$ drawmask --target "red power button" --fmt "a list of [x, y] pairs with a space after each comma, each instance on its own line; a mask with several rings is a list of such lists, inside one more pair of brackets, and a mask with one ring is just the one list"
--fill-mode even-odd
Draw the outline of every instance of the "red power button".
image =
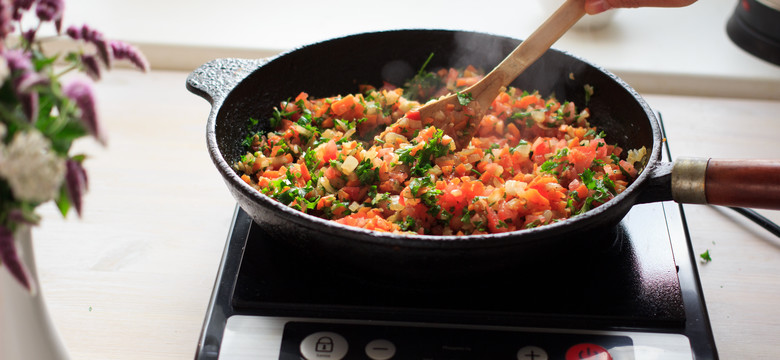
[[598, 345], [587, 343], [583, 343], [572, 346], [566, 353], [565, 360], [612, 360], [611, 355], [602, 347]]

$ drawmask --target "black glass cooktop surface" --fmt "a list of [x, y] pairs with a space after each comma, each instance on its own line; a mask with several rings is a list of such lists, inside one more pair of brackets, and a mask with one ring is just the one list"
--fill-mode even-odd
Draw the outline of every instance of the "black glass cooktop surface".
[[637, 205], [616, 229], [606, 230], [604, 236], [617, 237], [612, 248], [572, 253], [564, 251], [549, 262], [539, 261], [471, 279], [416, 283], [413, 279], [390, 279], [335, 264], [329, 260], [304, 257], [265, 233], [255, 222], [250, 227], [232, 298], [232, 306], [241, 311], [266, 315], [283, 315], [418, 320], [422, 317], [431, 321], [475, 321], [494, 324], [532, 323], [538, 320], [548, 325], [552, 322], [562, 322], [570, 326], [609, 326], [617, 321], [625, 327], [682, 327], [685, 317], [679, 280], [666, 226], [666, 214], [662, 204]]

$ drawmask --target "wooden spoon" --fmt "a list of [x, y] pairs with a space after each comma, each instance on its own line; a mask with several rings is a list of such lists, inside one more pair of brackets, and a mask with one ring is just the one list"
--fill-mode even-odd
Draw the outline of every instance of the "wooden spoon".
[[[484, 114], [498, 95], [503, 87], [507, 86], [542, 55], [572, 26], [585, 14], [584, 4], [586, 0], [566, 0], [543, 24], [506, 57], [503, 61], [481, 80], [458, 94], [450, 94], [435, 101], [430, 102], [419, 108], [419, 119], [411, 120], [422, 120], [424, 124], [431, 124], [442, 130], [455, 140], [458, 149], [465, 147], [470, 141]], [[409, 120], [408, 115], [391, 126], [381, 135], [382, 139], [387, 132], [397, 132], [398, 127], [404, 127]], [[465, 106], [461, 104], [462, 99], [471, 99]]]

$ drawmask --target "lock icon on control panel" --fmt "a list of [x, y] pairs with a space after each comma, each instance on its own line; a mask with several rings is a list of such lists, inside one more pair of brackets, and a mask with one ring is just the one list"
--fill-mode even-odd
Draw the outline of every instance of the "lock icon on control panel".
[[318, 352], [333, 352], [333, 342], [332, 338], [327, 336], [322, 336], [324, 337], [319, 338], [316, 343], [315, 346], [315, 351]]

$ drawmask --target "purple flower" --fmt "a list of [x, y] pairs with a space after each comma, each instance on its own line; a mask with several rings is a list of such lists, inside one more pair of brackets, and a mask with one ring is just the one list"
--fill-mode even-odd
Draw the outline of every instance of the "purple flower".
[[80, 162], [69, 158], [66, 162], [66, 174], [65, 179], [69, 198], [74, 206], [78, 215], [81, 216], [82, 212], [82, 197], [88, 186], [88, 181], [86, 172]]
[[85, 24], [80, 27], [71, 26], [66, 29], [66, 34], [74, 40], [81, 40], [93, 44], [97, 50], [98, 56], [107, 68], [111, 68], [113, 57], [113, 55], [107, 40], [105, 40], [104, 35], [98, 31]]
[[32, 44], [34, 42], [36, 34], [36, 28], [32, 28], [22, 33], [22, 35], [25, 40], [28, 44]]
[[70, 25], [66, 30], [66, 34], [75, 40], [80, 40], [83, 38], [82, 34], [82, 30], [77, 27], [73, 25]]
[[19, 21], [22, 17], [22, 12], [30, 9], [35, 1], [36, 0], [13, 0], [13, 19]]
[[39, 97], [36, 91], [30, 91], [34, 85], [45, 84], [49, 80], [34, 71], [32, 63], [30, 59], [30, 55], [19, 49], [11, 49], [2, 53], [14, 77], [14, 91], [22, 106], [24, 112], [30, 122], [34, 122], [37, 120], [39, 108]]
[[[97, 30], [92, 28], [89, 25], [85, 24], [80, 28], [73, 26], [69, 27], [68, 34], [72, 37], [77, 40], [83, 40], [88, 42], [92, 42], [96, 40], [102, 40], [104, 37], [103, 33]], [[71, 36], [70, 31], [74, 32], [75, 34]]]
[[101, 144], [105, 145], [106, 141], [105, 137], [99, 125], [95, 99], [92, 90], [91, 83], [78, 79], [74, 79], [63, 88], [63, 93], [69, 98], [75, 102], [80, 111], [80, 118], [83, 125], [87, 128], [88, 132], [94, 136]]
[[29, 121], [32, 123], [36, 122], [39, 114], [39, 97], [38, 92], [32, 89], [34, 86], [48, 83], [49, 80], [36, 72], [27, 70], [21, 73], [14, 81], [14, 88], [16, 95], [20, 102], [23, 110]]
[[30, 56], [31, 55], [20, 49], [13, 49], [2, 52], [5, 58], [8, 66], [11, 71], [31, 71], [33, 68]]
[[23, 110], [29, 121], [33, 123], [37, 120], [39, 113], [39, 96], [37, 92], [31, 92], [27, 93], [21, 93], [17, 94]]
[[12, 10], [9, 3], [5, 1], [0, 1], [0, 39], [5, 39], [7, 35], [14, 31], [14, 26], [12, 22]]
[[34, 292], [35, 286], [28, 274], [28, 272], [26, 268], [19, 258], [15, 245], [12, 231], [3, 226], [0, 226], [0, 260], [12, 276], [18, 280], [20, 284], [30, 292]]
[[36, 72], [32, 71], [24, 71], [15, 79], [15, 89], [17, 93], [29, 93], [33, 86], [47, 84], [49, 80], [45, 77]]
[[36, 9], [36, 13], [38, 17], [41, 21], [55, 21], [62, 18], [64, 4], [63, 0], [39, 0]]
[[87, 54], [81, 56], [81, 60], [86, 74], [95, 81], [98, 81], [101, 77], [101, 70], [98, 61], [94, 55], [85, 55]]
[[92, 41], [96, 48], [98, 56], [105, 65], [109, 70], [112, 66], [113, 58], [113, 54], [109, 47], [108, 42], [101, 37]]
[[127, 43], [120, 41], [113, 41], [110, 43], [114, 59], [120, 60], [128, 60], [140, 70], [146, 73], [149, 69], [149, 63], [141, 52], [135, 47]]

